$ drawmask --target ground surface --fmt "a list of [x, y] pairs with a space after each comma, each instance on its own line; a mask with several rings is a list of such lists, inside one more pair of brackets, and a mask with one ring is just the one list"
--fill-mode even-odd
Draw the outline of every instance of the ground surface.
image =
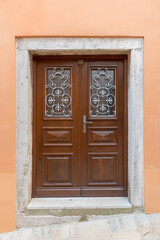
[[137, 214], [116, 215], [108, 216], [93, 216], [89, 221], [79, 222], [64, 224], [54, 225], [35, 227], [25, 228], [21, 228], [13, 232], [6, 233], [0, 234], [0, 240], [160, 240], [160, 214], [146, 214], [141, 213]]

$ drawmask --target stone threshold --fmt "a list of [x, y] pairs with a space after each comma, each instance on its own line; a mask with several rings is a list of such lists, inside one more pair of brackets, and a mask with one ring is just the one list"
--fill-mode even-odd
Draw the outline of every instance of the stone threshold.
[[129, 201], [127, 197], [77, 197], [73, 198], [32, 198], [30, 202], [27, 207], [28, 210], [39, 209], [85, 209], [92, 208], [90, 209], [97, 208], [131, 208], [132, 206]]
[[46, 215], [63, 216], [84, 215], [104, 215], [108, 214], [108, 215], [112, 214], [129, 213], [133, 212], [133, 209], [127, 197], [85, 197], [81, 198], [77, 197], [79, 198], [33, 198], [28, 205], [25, 212], [26, 215]]

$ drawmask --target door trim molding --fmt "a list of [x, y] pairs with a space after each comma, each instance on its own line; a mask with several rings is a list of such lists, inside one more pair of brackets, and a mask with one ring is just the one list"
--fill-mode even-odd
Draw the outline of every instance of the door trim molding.
[[[16, 124], [17, 134], [17, 153], [16, 157], [17, 169], [17, 227], [22, 223], [22, 213], [27, 207], [31, 199], [32, 183], [32, 113], [33, 115], [32, 106], [33, 64], [32, 55], [77, 55], [120, 54], [124, 54], [128, 55], [128, 135], [128, 198], [133, 207], [144, 208], [144, 154], [143, 131], [143, 38], [63, 38], [43, 38], [37, 37], [39, 38], [16, 38], [16, 91], [17, 101], [16, 106], [17, 120]], [[24, 225], [26, 220], [29, 223], [25, 215]]]

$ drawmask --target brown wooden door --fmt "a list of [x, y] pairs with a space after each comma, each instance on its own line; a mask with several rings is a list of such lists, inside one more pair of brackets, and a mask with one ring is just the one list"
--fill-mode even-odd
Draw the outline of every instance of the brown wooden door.
[[89, 57], [85, 56], [77, 57], [34, 57], [34, 66], [33, 123], [33, 197], [49, 197], [92, 196], [125, 196], [127, 192], [127, 166], [126, 162], [127, 150], [127, 114], [126, 87], [125, 76], [126, 72], [124, 66], [126, 61], [124, 56], [118, 57], [109, 57], [105, 56]]

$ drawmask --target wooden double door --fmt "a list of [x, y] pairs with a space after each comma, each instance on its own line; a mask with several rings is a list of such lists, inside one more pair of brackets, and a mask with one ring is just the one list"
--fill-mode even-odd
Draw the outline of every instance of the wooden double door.
[[33, 104], [33, 192], [32, 190], [33, 197], [45, 197], [110, 196], [126, 196], [127, 192], [127, 98], [126, 69], [126, 56], [98, 56], [94, 57], [90, 56], [43, 57], [38, 57], [34, 56], [34, 63]]

